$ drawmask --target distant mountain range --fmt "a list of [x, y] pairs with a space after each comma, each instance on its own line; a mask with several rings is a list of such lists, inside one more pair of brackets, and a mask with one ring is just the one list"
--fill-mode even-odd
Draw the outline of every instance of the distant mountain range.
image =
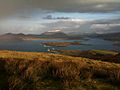
[[63, 32], [59, 31], [54, 31], [56, 32], [52, 31], [51, 32], [49, 31], [47, 32], [45, 32], [39, 35], [32, 34], [28, 34], [26, 35], [22, 33], [16, 34], [11, 33], [7, 33], [3, 35], [0, 36], [0, 41], [18, 41], [31, 40], [39, 39], [44, 38], [66, 38], [69, 36]]
[[16, 34], [11, 33], [7, 33], [5, 34], [0, 36], [0, 41], [22, 41], [27, 40], [38, 39], [37, 35], [26, 35], [22, 33]]
[[110, 33], [100, 34], [96, 34], [97, 39], [98, 38], [101, 38], [106, 40], [115, 41], [120, 41], [120, 32], [116, 32], [118, 33]]
[[0, 41], [17, 41], [32, 40], [40, 39], [43, 38], [41, 39], [46, 38], [50, 39], [53, 38], [53, 39], [56, 38], [71, 39], [80, 39], [86, 37], [97, 38], [101, 38], [106, 40], [119, 41], [120, 41], [120, 33], [119, 32], [117, 33], [113, 33], [99, 34], [94, 33], [90, 34], [66, 34], [63, 32], [59, 30], [55, 30], [57, 31], [51, 31], [45, 32], [39, 35], [32, 34], [28, 34], [26, 35], [22, 33], [16, 34], [11, 33], [7, 33], [3, 35], [0, 36]]
[[[22, 40], [21, 35], [17, 34], [8, 33], [0, 36], [0, 41], [21, 41]], [[23, 35], [22, 36], [23, 38]]]

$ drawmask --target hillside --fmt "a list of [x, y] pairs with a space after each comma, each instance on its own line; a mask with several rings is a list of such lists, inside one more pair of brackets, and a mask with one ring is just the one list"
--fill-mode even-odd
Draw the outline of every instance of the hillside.
[[55, 50], [51, 52], [53, 52], [65, 55], [76, 57], [80, 57], [92, 59], [97, 60], [109, 62], [116, 63], [120, 63], [120, 52], [116, 51], [106, 50], [89, 50], [85, 51], [75, 50], [57, 50], [55, 51]]
[[0, 41], [22, 41], [24, 39], [20, 38], [24, 36], [22, 35], [18, 35], [10, 33], [5, 34], [0, 36]]
[[32, 40], [41, 39], [36, 35], [26, 35], [21, 33], [17, 34], [9, 33], [7, 33], [3, 35], [0, 35], [0, 41], [21, 41], [28, 40]]
[[25, 52], [5, 51], [0, 51], [0, 90], [119, 90], [120, 86], [119, 87], [120, 79], [120, 64], [111, 63], [99, 61], [95, 61], [95, 60], [78, 57], [74, 57], [56, 54], [41, 53]]
[[61, 31], [47, 31], [49, 32], [45, 32], [40, 35], [41, 37], [48, 38], [68, 38], [68, 35]]
[[11, 41], [18, 41], [31, 40], [39, 40], [43, 39], [41, 40], [46, 39], [51, 39], [62, 38], [66, 38], [64, 39], [68, 38], [68, 35], [63, 32], [59, 31], [55, 32], [45, 32], [39, 35], [35, 34], [26, 34], [20, 33], [16, 34], [12, 33], [8, 33], [1, 35], [0, 36], [0, 41], [8, 41], [6, 42]]
[[110, 33], [102, 34], [98, 34], [97, 37], [102, 38], [106, 40], [115, 41], [120, 41], [120, 32], [116, 32], [118, 33]]

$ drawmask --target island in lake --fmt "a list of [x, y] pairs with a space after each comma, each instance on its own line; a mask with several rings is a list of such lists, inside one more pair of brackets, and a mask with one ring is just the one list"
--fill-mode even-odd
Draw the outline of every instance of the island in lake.
[[116, 46], [120, 47], [120, 44], [113, 44], [113, 46]]
[[71, 45], [81, 45], [80, 42], [45, 42], [41, 44], [44, 44], [42, 45], [50, 46], [63, 47], [65, 47]]

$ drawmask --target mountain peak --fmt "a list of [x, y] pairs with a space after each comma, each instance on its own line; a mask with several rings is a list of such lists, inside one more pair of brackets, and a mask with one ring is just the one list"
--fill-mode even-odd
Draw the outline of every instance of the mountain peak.
[[61, 30], [57, 29], [55, 30], [51, 30], [47, 32], [63, 32]]
[[51, 38], [49, 37], [53, 38], [51, 37], [56, 38], [60, 38], [67, 37], [67, 35], [63, 32], [60, 30], [50, 30], [52, 31], [48, 31], [41, 34], [43, 36]]

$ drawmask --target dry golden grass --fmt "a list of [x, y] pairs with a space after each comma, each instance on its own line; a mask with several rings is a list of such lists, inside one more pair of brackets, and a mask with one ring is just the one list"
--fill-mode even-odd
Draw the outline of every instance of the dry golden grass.
[[30, 52], [26, 52], [6, 51], [0, 51], [0, 74], [4, 76], [0, 76], [0, 79], [4, 79], [1, 81], [0, 82], [0, 89], [4, 89], [17, 90], [111, 90], [119, 90], [120, 76], [120, 64], [111, 63], [99, 61], [95, 61], [95, 60], [77, 57], [66, 56], [57, 54], [40, 53]]

